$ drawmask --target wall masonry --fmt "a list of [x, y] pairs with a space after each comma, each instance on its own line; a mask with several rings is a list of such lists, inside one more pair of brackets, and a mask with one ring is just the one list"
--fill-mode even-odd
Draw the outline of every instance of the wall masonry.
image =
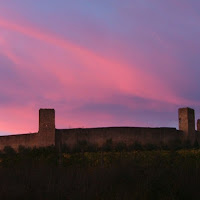
[[39, 131], [36, 133], [23, 134], [6, 136], [0, 136], [0, 150], [4, 149], [5, 146], [11, 146], [13, 149], [18, 150], [18, 147], [21, 146], [33, 148], [34, 147], [45, 147], [53, 145], [55, 145], [55, 110], [53, 109], [40, 109], [39, 112]]
[[178, 110], [179, 118], [179, 130], [182, 130], [184, 133], [185, 140], [190, 140], [193, 144], [195, 137], [195, 114], [193, 109], [187, 107], [185, 108], [181, 108]]
[[168, 144], [173, 141], [176, 140], [181, 140], [182, 136], [183, 136], [183, 132], [175, 129], [176, 128], [152, 128], [132, 127], [110, 127], [106, 128], [97, 128], [75, 129], [68, 129], [56, 130], [56, 135], [58, 135], [58, 138], [59, 144], [57, 142], [57, 145], [64, 145], [64, 144], [71, 148], [76, 145], [79, 141], [86, 141], [91, 144], [94, 144], [100, 147], [104, 144], [106, 143], [106, 141], [111, 139], [113, 143], [113, 145], [115, 145], [122, 142], [128, 145], [135, 144], [133, 143], [137, 142], [143, 145], [148, 144], [153, 144], [157, 145], [164, 144]]
[[0, 139], [0, 150], [3, 150], [5, 146], [11, 146], [13, 149], [18, 150], [18, 148], [20, 145], [25, 147], [29, 147], [32, 148], [36, 146], [37, 147], [39, 147], [38, 142], [38, 140], [37, 133], [32, 133], [28, 134], [13, 135], [9, 136], [1, 136]]
[[200, 119], [198, 119], [197, 122], [197, 131], [199, 131], [200, 133]]
[[178, 140], [183, 140], [188, 139], [192, 142], [194, 142], [196, 138], [200, 145], [200, 120], [198, 120], [197, 125], [197, 131], [195, 131], [195, 127], [194, 110], [190, 108], [180, 108], [178, 112], [179, 116], [179, 131], [175, 128], [165, 128], [131, 127], [114, 127], [96, 128], [74, 129], [55, 129], [55, 109], [39, 109], [39, 131], [35, 133], [17, 135], [5, 136], [0, 136], [0, 150], [3, 150], [5, 146], [10, 146], [16, 150], [21, 146], [33, 148], [34, 147], [45, 147], [49, 146], [54, 145], [59, 149], [62, 145], [66, 145], [72, 148], [75, 145], [80, 141], [86, 141], [89, 143], [101, 146], [108, 140], [112, 140], [113, 144], [117, 144], [122, 142], [128, 145], [132, 144], [136, 142], [143, 144], [141, 145], [149, 144], [153, 144], [157, 145], [164, 144], [168, 144], [173, 141]]
[[53, 109], [40, 109], [39, 112], [39, 130], [38, 135], [39, 141], [37, 142], [41, 145], [39, 146], [48, 146], [55, 145], [55, 110]]

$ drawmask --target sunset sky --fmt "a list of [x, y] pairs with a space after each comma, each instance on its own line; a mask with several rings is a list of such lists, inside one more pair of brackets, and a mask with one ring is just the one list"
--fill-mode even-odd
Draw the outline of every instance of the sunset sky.
[[196, 119], [200, 117], [200, 0], [194, 0], [103, 0], [44, 0], [40, 1], [34, 0], [1, 0], [0, 5], [0, 134], [37, 132], [38, 128], [38, 108], [56, 108], [56, 128], [62, 128], [112, 126], [150, 126], [178, 127], [177, 108], [186, 106], [194, 108], [196, 112]]

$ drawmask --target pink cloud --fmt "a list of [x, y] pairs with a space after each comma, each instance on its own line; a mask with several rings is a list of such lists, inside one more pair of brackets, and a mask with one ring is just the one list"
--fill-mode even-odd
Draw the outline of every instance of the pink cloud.
[[[80, 64], [84, 65], [86, 71], [85, 76], [88, 76], [88, 72], [90, 75], [88, 82], [95, 81], [95, 85], [105, 85], [105, 87], [110, 87], [128, 94], [133, 94], [141, 97], [148, 98], [175, 103], [180, 103], [180, 101], [184, 101], [184, 103], [189, 103], [183, 99], [178, 98], [170, 89], [155, 76], [140, 69], [138, 65], [133, 63], [129, 64], [130, 63], [121, 62], [120, 59], [116, 60], [109, 59], [90, 51], [86, 48], [75, 44], [57, 37], [48, 33], [42, 32], [38, 30], [27, 25], [17, 25], [17, 23], [8, 22], [8, 21], [0, 19], [0, 26], [10, 30], [18, 32], [35, 39], [43, 41], [54, 46], [57, 46], [61, 48], [66, 51], [72, 52], [79, 60]], [[37, 53], [41, 58], [40, 64], [48, 65], [48, 69], [54, 70], [53, 74], [54, 73], [58, 75], [60, 81], [67, 84], [69, 83], [65, 81], [72, 80], [76, 85], [78, 81], [71, 78], [67, 79], [66, 78], [63, 72], [69, 73], [69, 77], [73, 77], [79, 75], [72, 72], [75, 70], [69, 68], [65, 69], [64, 67], [60, 70], [56, 71], [55, 67], [56, 63], [55, 61], [53, 68], [48, 62], [48, 58], [45, 59], [41, 53], [37, 52]], [[16, 57], [12, 56], [15, 58], [12, 58], [16, 60]], [[9, 55], [10, 59], [12, 57]]]
[[38, 130], [38, 112], [34, 107], [30, 105], [28, 106], [19, 106], [13, 105], [15, 106], [8, 105], [10, 106], [2, 107], [1, 106], [0, 125], [0, 131], [4, 132], [17, 133], [24, 133], [37, 132]]
[[[150, 71], [151, 66], [147, 67], [149, 60], [145, 60], [145, 55], [138, 53], [140, 59], [145, 61], [138, 62], [139, 59], [134, 61], [125, 60], [123, 56], [118, 52], [111, 56], [112, 52], [107, 51], [107, 55], [101, 52], [90, 49], [86, 46], [64, 39], [58, 36], [34, 26], [29, 22], [24, 23], [16, 20], [7, 20], [0, 18], [0, 27], [9, 32], [7, 38], [2, 37], [0, 40], [0, 52], [12, 61], [21, 76], [23, 76], [25, 85], [21, 89], [16, 91], [14, 86], [9, 88], [11, 96], [16, 96], [27, 97], [30, 103], [20, 107], [15, 105], [6, 107], [0, 106], [1, 112], [3, 117], [0, 118], [0, 129], [4, 131], [15, 132], [25, 132], [28, 130], [33, 131], [37, 130], [38, 117], [37, 114], [39, 107], [55, 107], [58, 111], [58, 125], [63, 127], [68, 126], [77, 127], [84, 126], [88, 127], [92, 124], [99, 124], [99, 126], [105, 124], [114, 125], [116, 121], [115, 117], [107, 113], [93, 113], [91, 121], [91, 113], [81, 112], [77, 114], [83, 115], [77, 119], [77, 115], [69, 114], [65, 114], [61, 112], [62, 108], [66, 112], [70, 112], [74, 109], [83, 106], [87, 103], [93, 102], [98, 103], [107, 104], [115, 102], [119, 105], [124, 105], [133, 110], [139, 107], [147, 109], [155, 109], [160, 110], [163, 104], [187, 105], [194, 104], [199, 105], [199, 101], [192, 101], [178, 96], [175, 89], [171, 86], [166, 78], [163, 79], [158, 76], [160, 75]], [[128, 99], [124, 99], [120, 101], [113, 97], [116, 93], [127, 96], [134, 96], [155, 101], [155, 103], [150, 102], [138, 104], [133, 101]], [[163, 61], [169, 65], [176, 63], [176, 60], [170, 60], [170, 56], [158, 55], [158, 63]], [[15, 50], [12, 47], [26, 39], [26, 43], [21, 49]], [[161, 43], [167, 45], [171, 48], [169, 43], [156, 35], [156, 39]], [[127, 124], [131, 123], [135, 124], [146, 125], [136, 120], [129, 120]], [[133, 50], [137, 53], [137, 47]], [[1, 92], [4, 87], [0, 86]], [[60, 100], [65, 103], [59, 104]]]

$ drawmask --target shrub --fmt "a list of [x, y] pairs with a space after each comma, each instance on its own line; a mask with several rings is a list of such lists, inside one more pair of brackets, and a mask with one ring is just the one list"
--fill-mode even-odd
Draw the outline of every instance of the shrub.
[[61, 148], [61, 150], [63, 153], [67, 153], [70, 152], [70, 149], [68, 145], [67, 144], [63, 144]]
[[135, 142], [131, 145], [130, 144], [129, 149], [130, 151], [135, 150], [144, 150], [143, 146], [138, 142], [137, 141]]
[[176, 140], [172, 140], [169, 144], [169, 148], [172, 150], [178, 150], [185, 147], [183, 146], [185, 145], [183, 145], [181, 140], [177, 139]]
[[150, 143], [148, 144], [147, 144], [144, 146], [145, 150], [154, 150], [158, 149], [158, 146]]
[[191, 144], [190, 140], [185, 140], [183, 143], [183, 147], [184, 149], [188, 149], [192, 148], [192, 144]]
[[76, 145], [72, 148], [72, 152], [76, 153], [79, 152], [94, 152], [98, 151], [98, 148], [96, 144], [92, 144], [88, 142], [85, 140], [82, 140], [78, 141]]
[[115, 149], [115, 150], [119, 152], [122, 151], [126, 151], [127, 150], [127, 146], [124, 142], [120, 142], [116, 144]]
[[30, 153], [32, 149], [30, 148], [25, 147], [21, 145], [18, 147], [18, 152], [22, 154], [30, 154]]
[[162, 150], [169, 150], [169, 146], [168, 145], [163, 143], [164, 142], [161, 142], [159, 148]]
[[4, 151], [5, 154], [10, 155], [15, 155], [16, 154], [15, 150], [11, 147], [9, 146], [5, 146], [3, 151]]
[[99, 150], [98, 145], [94, 144], [90, 144], [89, 142], [87, 150], [89, 152], [97, 152]]
[[198, 149], [199, 149], [199, 144], [197, 140], [198, 139], [196, 139], [193, 145], [193, 148]]
[[112, 151], [113, 149], [113, 144], [112, 139], [108, 139], [107, 141], [106, 139], [106, 143], [102, 145], [102, 150], [105, 151]]

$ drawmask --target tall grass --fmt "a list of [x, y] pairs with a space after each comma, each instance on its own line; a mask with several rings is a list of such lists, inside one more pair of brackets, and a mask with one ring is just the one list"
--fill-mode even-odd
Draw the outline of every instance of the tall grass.
[[86, 200], [95, 199], [99, 200], [108, 199], [128, 199], [139, 199], [143, 200], [150, 199], [154, 200], [159, 199], [199, 199], [200, 191], [200, 150], [184, 150], [172, 151], [164, 150], [122, 151], [62, 153], [62, 165], [59, 164], [60, 155], [53, 147], [36, 149], [26, 149], [21, 147], [20, 151], [17, 153], [8, 148], [0, 154], [0, 175], [1, 179], [0, 184], [0, 199], [69, 199], [75, 200], [80, 199]]
[[17, 153], [11, 147], [6, 147], [0, 154], [0, 199], [35, 199], [42, 200], [46, 199], [75, 200], [81, 199], [82, 200], [130, 200], [134, 199], [139, 200], [183, 200], [190, 199], [194, 200], [199, 199], [200, 193], [200, 150], [186, 144], [184, 148], [157, 148], [151, 145], [143, 146], [135, 142], [131, 148], [121, 143], [114, 145], [110, 139], [104, 144], [103, 148], [99, 149], [84, 142], [80, 142], [73, 151], [66, 147], [62, 153], [57, 151], [54, 147], [29, 149], [21, 146]]

